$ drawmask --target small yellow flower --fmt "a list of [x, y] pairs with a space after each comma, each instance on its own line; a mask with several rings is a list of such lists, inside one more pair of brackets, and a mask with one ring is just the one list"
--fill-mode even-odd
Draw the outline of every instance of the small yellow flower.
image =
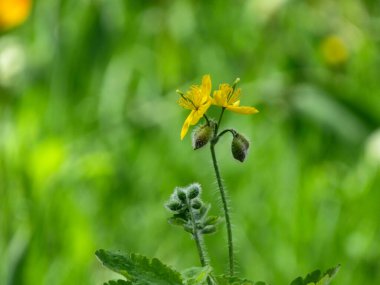
[[324, 39], [322, 43], [320, 48], [322, 53], [322, 55], [326, 63], [332, 66], [337, 66], [343, 64], [348, 60], [349, 54], [346, 44], [342, 38], [336, 35], [332, 35]]
[[210, 75], [204, 75], [203, 77], [201, 86], [195, 85], [192, 86], [189, 91], [187, 91], [185, 95], [181, 94], [181, 98], [179, 99], [178, 104], [184, 108], [191, 110], [191, 112], [184, 122], [181, 132], [181, 141], [187, 133], [190, 126], [196, 124], [202, 117], [210, 106], [211, 104], [211, 95], [210, 97], [211, 89], [211, 80]]
[[244, 106], [240, 106], [240, 95], [241, 89], [239, 88], [235, 90], [228, 84], [222, 84], [219, 86], [219, 90], [214, 91], [214, 94], [212, 100], [212, 104], [215, 105], [220, 106], [234, 112], [242, 114], [252, 114], [260, 112], [255, 108], [253, 107]]
[[31, 7], [31, 0], [0, 0], [0, 30], [5, 30], [19, 25], [25, 21], [29, 14]]

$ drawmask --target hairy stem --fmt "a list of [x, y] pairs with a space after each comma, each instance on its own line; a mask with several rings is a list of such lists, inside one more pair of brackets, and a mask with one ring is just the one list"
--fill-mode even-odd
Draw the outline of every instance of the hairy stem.
[[[187, 197], [187, 202], [189, 210], [190, 216], [191, 221], [193, 226], [193, 237], [195, 241], [197, 248], [200, 260], [202, 267], [204, 267], [208, 265], [207, 256], [206, 249], [205, 251], [202, 234], [199, 231], [197, 227], [193, 211], [190, 200]], [[213, 285], [213, 284], [210, 278], [208, 276], [207, 281], [208, 285]]]
[[219, 117], [218, 122], [215, 129], [214, 130], [214, 137], [217, 137], [218, 130], [220, 126], [223, 115], [224, 114], [225, 108], [223, 107]]
[[234, 267], [233, 244], [232, 233], [231, 224], [229, 210], [226, 196], [226, 192], [223, 186], [215, 152], [215, 145], [217, 141], [218, 140], [213, 140], [211, 143], [210, 147], [212, 158], [215, 173], [221, 197], [225, 217], [227, 232], [228, 245], [229, 261], [229, 270], [230, 276], [234, 276]]
[[226, 129], [224, 130], [218, 134], [217, 139], [217, 140], [226, 133], [229, 132], [234, 136], [236, 136], [237, 132], [233, 129]]

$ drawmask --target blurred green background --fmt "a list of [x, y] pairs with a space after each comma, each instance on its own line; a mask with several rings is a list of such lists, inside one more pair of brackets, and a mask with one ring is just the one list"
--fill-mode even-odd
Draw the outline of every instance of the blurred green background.
[[[95, 250], [101, 248], [141, 253], [161, 260], [181, 270], [199, 264], [194, 243], [188, 234], [167, 224], [169, 215], [162, 206], [176, 185], [183, 186], [196, 181], [202, 184], [204, 200], [213, 204], [212, 213], [220, 214], [217, 189], [208, 148], [192, 151], [189, 134], [182, 143], [178, 137], [187, 112], [176, 104], [178, 87], [184, 91], [192, 84], [199, 84], [203, 74], [211, 74], [214, 89], [221, 83], [241, 78], [242, 104], [256, 106], [261, 112], [253, 117], [226, 112], [222, 126], [235, 128], [251, 139], [250, 155], [244, 164], [234, 161], [230, 152], [230, 138], [224, 137], [217, 147], [222, 174], [230, 194], [237, 249], [237, 267], [241, 276], [255, 280], [264, 280], [274, 285], [287, 284], [296, 277], [317, 268], [325, 269], [340, 263], [342, 268], [333, 284], [380, 284], [380, 169], [380, 6], [377, 0], [298, 1], [294, 0], [187, 1], [62, 0], [58, 1], [34, 1], [29, 19], [17, 28], [1, 32], [0, 38], [0, 284], [99, 284], [117, 276], [101, 266], [94, 256]], [[225, 231], [223, 226], [216, 235], [205, 237], [212, 263], [218, 273], [227, 268]]]

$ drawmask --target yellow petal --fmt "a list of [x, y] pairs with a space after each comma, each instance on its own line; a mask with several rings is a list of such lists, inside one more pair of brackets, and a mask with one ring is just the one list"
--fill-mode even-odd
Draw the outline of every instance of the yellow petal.
[[241, 89], [239, 88], [235, 90], [235, 91], [230, 97], [228, 101], [229, 104], [234, 104], [235, 106], [235, 102], [240, 101], [240, 95]]
[[198, 123], [198, 122], [202, 117], [204, 113], [199, 110], [195, 111], [194, 111], [191, 122], [190, 121], [190, 125], [194, 125]]
[[244, 106], [238, 107], [240, 106], [231, 106], [231, 105], [226, 108], [229, 110], [237, 113], [244, 114], [254, 114], [259, 112], [256, 108], [252, 107]]
[[227, 99], [229, 95], [230, 95], [233, 90], [233, 89], [229, 84], [225, 83], [224, 84], [220, 84], [220, 85], [219, 89], [223, 92], [223, 96]]
[[178, 104], [182, 107], [186, 109], [190, 109], [190, 110], [194, 109], [193, 105], [190, 103], [192, 102], [190, 102], [185, 99], [181, 97], [178, 101]]
[[186, 119], [183, 125], [181, 132], [181, 140], [183, 140], [183, 139], [186, 135], [188, 131], [190, 124], [193, 119], [193, 113], [194, 115], [193, 110]]
[[221, 95], [221, 91], [219, 90], [215, 91], [214, 90], [214, 94], [212, 100], [212, 104], [219, 106], [223, 106], [223, 101]]
[[209, 96], [210, 94], [212, 85], [211, 84], [211, 79], [210, 75], [204, 75], [202, 79], [202, 95], [205, 96]]

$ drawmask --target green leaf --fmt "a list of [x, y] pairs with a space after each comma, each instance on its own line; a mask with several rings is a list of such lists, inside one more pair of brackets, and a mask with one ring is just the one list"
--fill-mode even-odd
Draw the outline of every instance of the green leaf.
[[339, 271], [340, 265], [337, 266], [329, 269], [322, 275], [320, 270], [316, 270], [308, 274], [305, 278], [299, 277], [292, 281], [290, 285], [326, 285], [330, 284], [330, 283], [338, 271]]
[[123, 280], [111, 280], [107, 282], [102, 285], [132, 285], [134, 284], [129, 281]]
[[193, 267], [185, 270], [181, 273], [183, 278], [186, 285], [200, 285], [205, 283], [207, 278], [213, 269], [209, 266], [204, 266], [206, 267]]
[[187, 221], [179, 217], [172, 217], [168, 219], [168, 221], [171, 225], [182, 226], [187, 223]]
[[162, 262], [155, 258], [151, 259], [151, 260], [141, 255], [136, 254], [124, 255], [117, 253], [113, 253], [102, 249], [95, 252], [98, 258], [103, 264], [107, 268], [124, 276], [131, 282], [126, 284], [141, 285], [183, 285], [183, 283], [180, 274], [176, 271], [165, 265]]
[[222, 220], [220, 217], [216, 216], [210, 216], [206, 218], [204, 224], [205, 225], [215, 225], [219, 224]]
[[301, 285], [305, 284], [303, 282], [303, 278], [301, 277], [297, 277], [296, 279], [292, 281], [290, 285]]
[[218, 284], [221, 285], [266, 285], [266, 283], [261, 281], [259, 282], [253, 283], [255, 282], [245, 279], [244, 279], [237, 277], [231, 277], [223, 275], [221, 276], [217, 276], [216, 279]]
[[305, 278], [303, 282], [305, 284], [313, 283], [314, 281], [314, 283], [318, 282], [321, 278], [321, 272], [320, 270], [316, 270], [308, 274]]
[[195, 218], [196, 220], [200, 220], [204, 219], [207, 215], [209, 211], [211, 206], [209, 205], [205, 205], [202, 207], [201, 208], [198, 213], [195, 213]]
[[335, 276], [339, 270], [340, 266], [341, 265], [337, 265], [336, 267], [331, 268], [327, 270], [323, 276], [316, 284], [317, 285], [326, 285], [330, 284], [331, 281]]

